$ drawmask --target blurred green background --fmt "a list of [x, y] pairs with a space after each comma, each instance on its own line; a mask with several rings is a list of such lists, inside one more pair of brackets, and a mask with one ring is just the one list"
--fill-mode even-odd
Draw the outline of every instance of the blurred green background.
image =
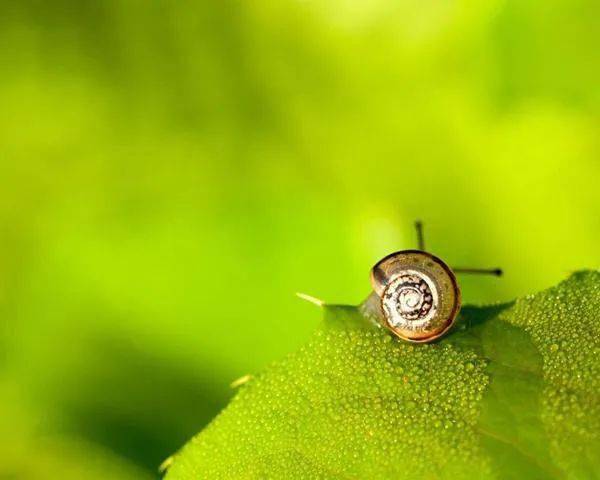
[[417, 0], [147, 1], [137, 0], [21, 0], [0, 5], [0, 479], [154, 478], [157, 466], [213, 417], [231, 396], [230, 381], [254, 371], [303, 343], [320, 319], [319, 310], [293, 296], [298, 290], [332, 302], [357, 303], [367, 295], [369, 266], [390, 251], [416, 246], [412, 224], [417, 217], [425, 221], [428, 249], [457, 266], [504, 266], [505, 278], [463, 278], [463, 293], [467, 304], [502, 301], [549, 287], [576, 269], [600, 265], [599, 48], [599, 3], [593, 0]]

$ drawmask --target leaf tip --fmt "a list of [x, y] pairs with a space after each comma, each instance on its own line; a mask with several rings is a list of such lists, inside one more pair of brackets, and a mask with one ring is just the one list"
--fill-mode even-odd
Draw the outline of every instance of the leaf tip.
[[303, 293], [297, 292], [296, 295], [299, 298], [321, 307], [325, 305], [324, 301], [312, 296]]
[[248, 374], [246, 374], [236, 379], [230, 383], [230, 388], [235, 389], [243, 385], [252, 379], [252, 375]]
[[174, 455], [171, 455], [162, 462], [158, 468], [158, 472], [161, 474], [165, 474], [172, 465], [174, 459]]

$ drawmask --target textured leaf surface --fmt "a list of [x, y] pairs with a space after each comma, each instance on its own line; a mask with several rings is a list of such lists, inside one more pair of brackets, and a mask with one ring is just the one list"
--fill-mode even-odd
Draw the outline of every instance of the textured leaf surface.
[[552, 289], [503, 306], [464, 309], [454, 331], [436, 344], [412, 345], [394, 339], [367, 321], [356, 307], [325, 306], [325, 323], [305, 347], [272, 366], [243, 387], [230, 405], [177, 455], [167, 480], [216, 479], [312, 478], [335, 479], [378, 478], [410, 479], [427, 478], [598, 478], [600, 474], [599, 330], [600, 272], [579, 272]]

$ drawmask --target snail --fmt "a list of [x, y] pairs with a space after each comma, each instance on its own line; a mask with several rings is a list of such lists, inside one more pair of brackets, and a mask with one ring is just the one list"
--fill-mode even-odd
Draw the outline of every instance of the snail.
[[[417, 221], [416, 225], [419, 242], [419, 250], [403, 250], [388, 255], [375, 264], [371, 270], [371, 284], [373, 288], [376, 305], [377, 319], [395, 335], [406, 341], [420, 343], [430, 342], [444, 335], [454, 324], [461, 307], [461, 293], [455, 273], [485, 273], [499, 276], [503, 272], [499, 269], [450, 268], [444, 261], [425, 251], [421, 223]], [[373, 301], [370, 297], [365, 304], [373, 308]]]

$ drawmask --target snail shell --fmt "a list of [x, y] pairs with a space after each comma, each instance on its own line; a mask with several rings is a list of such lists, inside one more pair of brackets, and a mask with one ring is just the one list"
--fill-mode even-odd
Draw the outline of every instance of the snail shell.
[[426, 252], [418, 250], [404, 250], [387, 256], [376, 264], [371, 271], [371, 284], [381, 300], [381, 309], [384, 315], [386, 326], [400, 338], [413, 342], [429, 342], [443, 335], [453, 324], [460, 309], [460, 291], [454, 273], [442, 260]]

